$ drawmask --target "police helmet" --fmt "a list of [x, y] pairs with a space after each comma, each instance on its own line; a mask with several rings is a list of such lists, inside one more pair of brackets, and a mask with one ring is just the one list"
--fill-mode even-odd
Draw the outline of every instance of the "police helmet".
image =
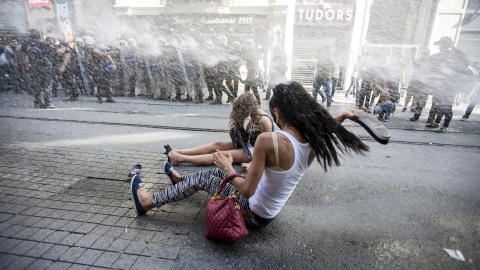
[[75, 39], [75, 44], [80, 43], [83, 45], [85, 45], [84, 41], [82, 40], [84, 39], [78, 38]]
[[41, 37], [41, 36], [40, 32], [36, 29], [31, 29], [30, 28], [29, 33], [30, 38], [35, 39], [40, 39]]
[[255, 41], [254, 43], [253, 39], [249, 38], [247, 38], [244, 43], [246, 49], [252, 50], [255, 49]]
[[205, 48], [208, 50], [214, 50], [215, 48], [215, 46], [213, 42], [211, 41], [206, 41], [204, 44]]
[[242, 48], [242, 44], [238, 41], [234, 41], [232, 44], [232, 48], [236, 50], [241, 50]]
[[95, 41], [93, 37], [89, 36], [86, 36], [82, 39], [84, 39], [84, 43], [87, 45], [94, 45], [95, 43]]
[[131, 38], [127, 40], [129, 46], [134, 47], [138, 44], [137, 43], [135, 39]]
[[51, 33], [48, 33], [44, 35], [44, 39], [46, 40], [49, 39], [49, 38], [54, 40], [55, 41], [56, 40], [55, 36]]
[[215, 36], [214, 40], [216, 44], [217, 44], [221, 45], [226, 46], [228, 45], [228, 41], [227, 37], [223, 35], [218, 35], [220, 36]]

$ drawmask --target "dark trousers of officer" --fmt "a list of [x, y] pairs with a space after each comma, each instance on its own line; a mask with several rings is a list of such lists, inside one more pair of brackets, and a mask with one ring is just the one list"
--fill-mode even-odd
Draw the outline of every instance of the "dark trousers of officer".
[[160, 70], [156, 71], [152, 71], [151, 73], [152, 79], [153, 95], [155, 98], [155, 94], [158, 94], [156, 98], [160, 100], [168, 100], [170, 99], [170, 95], [168, 92], [166, 78], [165, 74]]
[[[79, 95], [86, 95], [88, 94], [86, 88], [84, 84], [84, 79], [81, 73], [80, 67], [76, 66], [72, 68], [72, 73], [74, 77], [75, 85], [74, 90], [75, 94], [78, 98]], [[72, 95], [73, 97], [73, 92]]]
[[135, 67], [135, 63], [131, 64], [126, 64], [123, 70], [124, 70], [124, 84], [126, 88], [126, 92], [128, 92], [130, 97], [134, 97], [135, 95], [135, 89], [137, 77], [137, 72]]
[[108, 99], [106, 100], [111, 99], [110, 82], [110, 78], [111, 74], [108, 69], [104, 68], [106, 69], [101, 68], [92, 73], [92, 76], [94, 84], [97, 88], [97, 98], [102, 99], [100, 98], [105, 97]]
[[195, 98], [199, 101], [203, 100], [203, 91], [201, 86], [201, 82], [199, 77], [192, 74], [191, 73], [189, 77], [190, 83], [190, 87], [192, 87], [194, 88], [194, 92]]
[[[417, 80], [412, 80], [409, 85], [407, 92], [407, 94], [411, 96], [413, 100], [412, 103], [412, 107], [413, 105], [416, 100], [416, 104], [413, 118], [419, 119], [420, 115], [421, 115], [422, 111], [426, 105], [428, 99], [429, 91], [427, 87], [429, 86]], [[408, 97], [406, 97], [407, 101]]]
[[448, 127], [451, 120], [453, 116], [453, 112], [452, 108], [456, 92], [447, 92], [449, 93], [438, 94], [434, 95], [432, 101], [432, 106], [426, 123], [434, 123], [439, 124], [444, 116], [446, 117], [442, 126], [446, 128]]
[[[238, 94], [239, 75], [240, 74], [228, 73], [226, 77], [226, 83], [229, 90], [234, 98], [237, 98]], [[232, 83], [233, 81], [233, 85], [232, 87]]]
[[148, 98], [153, 99], [153, 98], [152, 80], [148, 71], [149, 70], [140, 70], [139, 73], [140, 85], [145, 87], [145, 93], [142, 93]]
[[[50, 105], [51, 99], [50, 99], [52, 83], [52, 75], [50, 67], [36, 67], [34, 68], [30, 67], [29, 74], [32, 83], [34, 100], [34, 107], [45, 107]], [[43, 98], [43, 103], [42, 101]]]
[[75, 80], [74, 71], [73, 69], [67, 66], [67, 68], [65, 68], [64, 72], [60, 73], [57, 77], [60, 83], [62, 84], [63, 90], [66, 94], [70, 94], [71, 95], [71, 99], [77, 99], [79, 95], [78, 90], [76, 86]]
[[369, 108], [370, 106], [372, 90], [372, 82], [366, 79], [365, 78], [362, 82], [360, 91], [359, 96], [358, 106], [361, 108], [365, 105], [366, 108]]
[[59, 84], [62, 85], [63, 92], [66, 94], [72, 93], [72, 89], [75, 87], [74, 80], [73, 70], [68, 65], [61, 74], [59, 71], [59, 66], [57, 66], [53, 68], [52, 84], [52, 93], [55, 98], [58, 94]]
[[[61, 84], [61, 75], [59, 72], [59, 67], [57, 66], [55, 66], [52, 71], [52, 85], [51, 89], [52, 95], [53, 97], [57, 97], [59, 88], [59, 84]], [[66, 93], [65, 89], [64, 92], [65, 93]], [[63, 84], [62, 87], [63, 89]]]
[[30, 78], [27, 73], [23, 71], [23, 69], [19, 66], [20, 67], [16, 67], [17, 76], [18, 80], [18, 84], [19, 90], [28, 92], [29, 94], [33, 94], [32, 89], [31, 81]]
[[116, 96], [123, 96], [125, 91], [125, 87], [124, 83], [125, 79], [125, 75], [122, 66], [119, 66], [115, 71], [111, 70], [112, 76], [112, 83], [111, 81], [113, 95]]
[[215, 99], [215, 103], [217, 103], [221, 104], [222, 102], [222, 92], [223, 92], [228, 96], [228, 100], [227, 102], [233, 101], [234, 99], [232, 95], [229, 90], [225, 86], [223, 82], [225, 77], [225, 75], [221, 76], [219, 76], [215, 77], [215, 95], [216, 95]]
[[260, 97], [258, 92], [257, 83], [257, 79], [255, 78], [249, 77], [247, 74], [247, 77], [245, 81], [245, 92], [249, 92], [250, 90], [251, 89], [254, 95], [257, 100], [257, 103], [260, 104]]
[[206, 77], [205, 81], [207, 86], [207, 88], [209, 95], [206, 100], [213, 100], [214, 94], [213, 94], [215, 90], [215, 81], [214, 77]]

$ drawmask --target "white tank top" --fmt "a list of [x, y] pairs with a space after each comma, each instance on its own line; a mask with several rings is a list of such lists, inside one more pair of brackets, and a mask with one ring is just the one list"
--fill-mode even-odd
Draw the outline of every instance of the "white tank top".
[[258, 185], [254, 195], [249, 198], [249, 206], [252, 212], [266, 219], [273, 219], [279, 212], [289, 198], [299, 181], [301, 179], [308, 167], [308, 159], [312, 150], [310, 144], [298, 142], [293, 136], [283, 131], [275, 131], [287, 137], [293, 146], [295, 159], [291, 169], [284, 171], [280, 171], [266, 167]]

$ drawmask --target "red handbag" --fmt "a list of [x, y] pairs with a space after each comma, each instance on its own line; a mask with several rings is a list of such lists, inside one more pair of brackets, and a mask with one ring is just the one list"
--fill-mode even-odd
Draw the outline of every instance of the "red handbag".
[[224, 179], [215, 195], [207, 202], [206, 209], [206, 225], [205, 236], [210, 239], [231, 240], [238, 240], [249, 234], [245, 224], [242, 211], [240, 205], [240, 203], [236, 197], [239, 193], [235, 190], [229, 197], [223, 198], [219, 198], [219, 195], [230, 179], [237, 177], [242, 177], [240, 174], [236, 173], [228, 176]]

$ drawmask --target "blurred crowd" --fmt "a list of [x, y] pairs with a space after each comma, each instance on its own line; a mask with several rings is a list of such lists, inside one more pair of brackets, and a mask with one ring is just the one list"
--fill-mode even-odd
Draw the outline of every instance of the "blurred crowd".
[[[262, 49], [250, 38], [230, 41], [222, 34], [207, 40], [199, 40], [186, 36], [169, 37], [144, 35], [139, 40], [121, 37], [113, 42], [87, 36], [76, 38], [73, 43], [52, 34], [41, 35], [39, 31], [32, 29], [29, 33], [29, 38], [21, 44], [18, 39], [3, 33], [0, 42], [0, 92], [5, 92], [7, 84], [16, 92], [26, 92], [34, 95], [34, 108], [52, 108], [51, 96], [56, 97], [61, 90], [72, 101], [78, 100], [79, 96], [95, 96], [99, 102], [114, 102], [114, 96], [141, 96], [152, 99], [202, 103], [221, 104], [223, 93], [227, 98], [227, 103], [234, 101], [239, 94], [239, 83], [243, 84], [245, 92], [252, 91], [259, 105], [260, 99], [259, 89], [266, 92], [266, 100], [270, 98], [275, 85], [286, 80], [285, 74], [287, 70], [286, 56], [281, 45], [275, 42], [269, 50], [271, 55], [265, 56]], [[426, 126], [436, 128], [438, 132], [446, 132], [453, 115], [452, 107], [463, 101], [471, 103], [461, 120], [466, 121], [480, 99], [478, 88], [480, 66], [478, 62], [470, 63], [465, 54], [455, 47], [451, 38], [444, 37], [434, 44], [439, 46], [439, 52], [433, 55], [427, 50], [412, 53], [413, 72], [406, 89], [405, 67], [401, 56], [391, 55], [386, 58], [377, 52], [363, 54], [355, 65], [350, 86], [346, 90], [345, 97], [354, 94], [357, 109], [369, 109], [382, 121], [389, 121], [400, 102], [402, 90], [406, 90], [402, 112], [406, 112], [410, 103], [410, 111], [414, 113], [411, 121], [418, 121], [430, 95], [432, 103]], [[312, 95], [316, 99], [318, 93], [329, 109], [332, 103], [339, 76], [339, 65], [335, 60], [328, 45], [318, 49], [317, 61], [314, 70]], [[264, 59], [268, 57], [268, 73], [264, 67]]]
[[[403, 87], [406, 81], [405, 68], [400, 56], [392, 55], [386, 58], [378, 52], [367, 53], [363, 54], [355, 65], [350, 84], [345, 93], [345, 98], [352, 94], [355, 98], [356, 108], [370, 110], [376, 115], [378, 119], [385, 122], [389, 121], [400, 102], [402, 90], [406, 90], [402, 112], [406, 112], [410, 103], [410, 111], [414, 113], [410, 121], [418, 121], [430, 95], [432, 103], [427, 120], [426, 127], [437, 128], [436, 132], [445, 133], [453, 116], [452, 107], [463, 102], [470, 103], [461, 120], [466, 121], [469, 117], [474, 107], [480, 100], [478, 88], [480, 81], [480, 62], [471, 63], [462, 51], [455, 47], [451, 37], [444, 37], [435, 43], [439, 48], [439, 52], [433, 55], [427, 50], [422, 51], [418, 58], [415, 50], [412, 54], [414, 66], [412, 75], [408, 82], [408, 87]], [[335, 74], [336, 64], [327, 47], [319, 51], [318, 59], [315, 69], [312, 94], [315, 99], [319, 92], [323, 102], [327, 101], [327, 109], [331, 105], [335, 92], [336, 82], [338, 78]], [[439, 125], [443, 118], [443, 125]]]
[[[95, 96], [99, 102], [115, 102], [113, 96], [141, 96], [152, 99], [202, 103], [209, 100], [211, 104], [221, 104], [223, 93], [227, 96], [227, 103], [235, 100], [238, 94], [239, 83], [243, 83], [246, 92], [252, 91], [260, 105], [259, 89], [269, 93], [274, 85], [285, 80], [286, 64], [286, 56], [281, 45], [275, 44], [271, 47], [270, 65], [274, 67], [269, 73], [265, 72], [263, 50], [250, 38], [231, 42], [223, 35], [214, 36], [211, 40], [198, 41], [190, 37], [179, 36], [180, 41], [171, 37], [159, 36], [155, 37], [144, 35], [138, 40], [131, 38], [120, 38], [114, 42], [110, 42], [90, 36], [84, 36], [71, 42], [53, 34], [41, 35], [39, 31], [32, 28], [29, 32], [29, 39], [21, 43], [14, 37], [3, 34], [0, 47], [1, 87], [0, 91], [4, 92], [7, 85], [17, 92], [26, 92], [34, 95], [34, 108], [53, 108], [51, 97], [56, 97], [62, 90], [71, 102], [78, 100], [79, 96]], [[243, 67], [243, 75], [239, 74]]]

